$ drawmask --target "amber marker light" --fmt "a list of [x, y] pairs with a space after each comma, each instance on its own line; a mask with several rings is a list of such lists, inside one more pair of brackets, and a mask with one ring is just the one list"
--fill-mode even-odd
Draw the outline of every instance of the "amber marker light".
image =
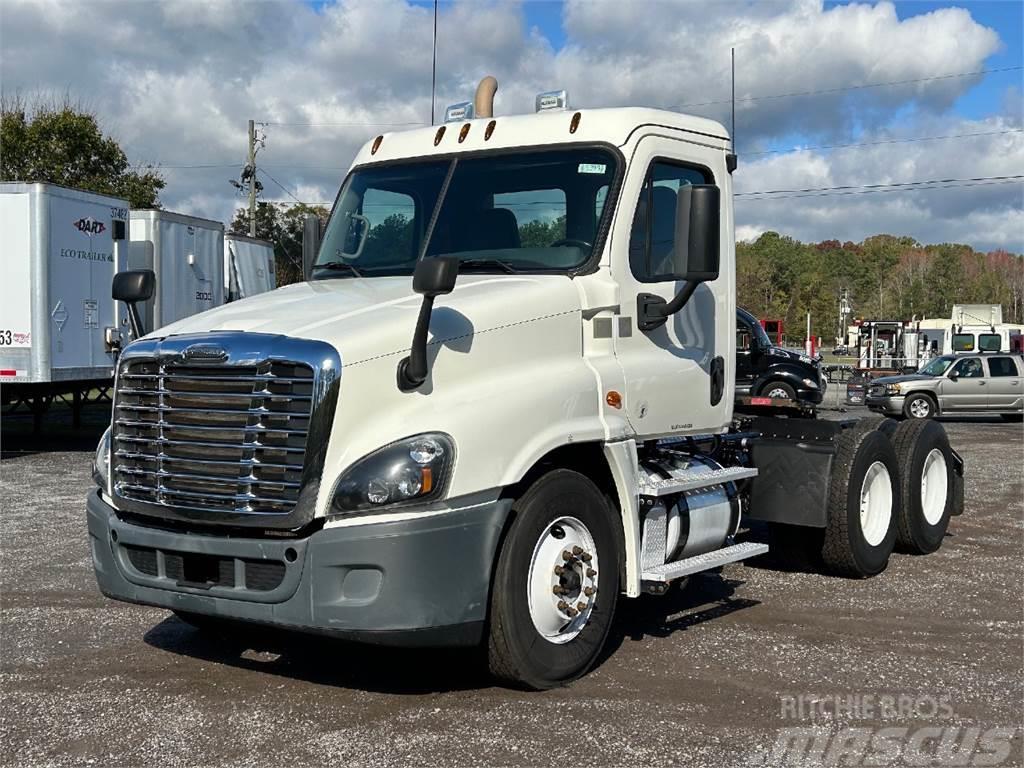
[[577, 130], [581, 119], [581, 112], [576, 112], [571, 119], [569, 130], [570, 134], [574, 134]]
[[609, 406], [620, 410], [622, 406], [622, 396], [618, 391], [612, 390], [606, 394], [606, 402]]
[[434, 140], [434, 146], [438, 146], [444, 136], [445, 130], [445, 126], [441, 125], [438, 129], [435, 135]]
[[466, 122], [462, 127], [459, 134], [458, 142], [461, 143], [465, 140], [469, 132], [470, 128], [470, 124]]
[[421, 493], [425, 494], [430, 492], [433, 487], [432, 471], [430, 467], [422, 467], [421, 478], [422, 486]]
[[496, 120], [491, 120], [488, 124], [485, 130], [484, 139], [486, 142], [490, 138], [495, 128], [496, 124]]
[[376, 154], [381, 144], [383, 139], [383, 135], [378, 135], [375, 139], [371, 148], [371, 155]]

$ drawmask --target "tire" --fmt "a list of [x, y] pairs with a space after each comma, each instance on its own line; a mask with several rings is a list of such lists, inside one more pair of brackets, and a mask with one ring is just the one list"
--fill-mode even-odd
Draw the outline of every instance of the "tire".
[[837, 439], [837, 448], [830, 480], [828, 503], [828, 518], [821, 552], [823, 561], [828, 571], [837, 575], [860, 577], [876, 575], [885, 569], [895, 544], [899, 505], [898, 463], [894, 449], [887, 436], [876, 429], [853, 427], [842, 432]]
[[884, 416], [869, 416], [857, 421], [856, 428], [861, 429], [876, 430], [881, 432], [891, 439], [896, 429], [900, 422], [892, 418]]
[[935, 403], [929, 396], [922, 394], [910, 394], [904, 402], [903, 413], [909, 419], [928, 419], [933, 418], [936, 414], [937, 409]]
[[899, 465], [901, 509], [897, 524], [897, 545], [900, 550], [913, 554], [926, 554], [936, 551], [941, 545], [947, 530], [954, 503], [953, 458], [947, 435], [941, 425], [933, 421], [914, 420], [901, 423], [892, 438]]
[[793, 387], [783, 382], [776, 381], [765, 384], [761, 389], [760, 397], [775, 397], [785, 399], [796, 400], [796, 394]]
[[[576, 472], [558, 468], [539, 478], [513, 505], [513, 521], [501, 547], [492, 588], [488, 642], [488, 665], [493, 676], [512, 686], [538, 690], [549, 689], [579, 678], [594, 664], [606, 640], [611, 625], [619, 590], [620, 548], [614, 520], [618, 517], [609, 501], [591, 480]], [[584, 605], [573, 617], [557, 605], [561, 601], [571, 609]], [[562, 595], [554, 595], [555, 586], [569, 589]], [[567, 542], [575, 542], [583, 552], [574, 552]], [[587, 597], [584, 590], [594, 588], [596, 578], [596, 592]], [[555, 567], [562, 569], [562, 575], [556, 575]], [[567, 562], [563, 552], [573, 555]]]

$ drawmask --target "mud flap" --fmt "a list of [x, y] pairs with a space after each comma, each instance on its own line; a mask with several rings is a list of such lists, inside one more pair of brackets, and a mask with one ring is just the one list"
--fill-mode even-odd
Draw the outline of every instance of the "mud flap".
[[951, 449], [953, 457], [953, 506], [951, 512], [951, 516], [961, 516], [964, 510], [964, 461], [961, 455], [956, 451]]

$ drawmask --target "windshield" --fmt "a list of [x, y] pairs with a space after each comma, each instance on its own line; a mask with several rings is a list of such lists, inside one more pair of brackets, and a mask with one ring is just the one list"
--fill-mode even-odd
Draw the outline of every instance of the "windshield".
[[441, 160], [411, 161], [354, 170], [343, 185], [314, 268], [313, 278], [411, 274], [420, 256], [457, 255], [464, 269], [501, 272], [567, 271], [579, 267], [591, 257], [605, 213], [606, 197], [618, 170], [617, 158], [608, 148], [571, 148], [542, 151], [495, 153]]
[[933, 359], [920, 369], [918, 373], [934, 376], [939, 376], [944, 374], [954, 360], [954, 358], [948, 357], [939, 357]]

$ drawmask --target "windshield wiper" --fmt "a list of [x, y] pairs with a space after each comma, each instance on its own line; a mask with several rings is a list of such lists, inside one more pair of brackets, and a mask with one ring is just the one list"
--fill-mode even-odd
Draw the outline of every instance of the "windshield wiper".
[[363, 277], [362, 271], [350, 263], [341, 261], [334, 261], [320, 264], [314, 265], [314, 269], [323, 269], [335, 271], [347, 270], [357, 277]]
[[520, 271], [507, 262], [498, 259], [490, 258], [475, 258], [460, 261], [460, 272], [466, 268], [485, 268], [483, 269], [498, 268], [510, 274], [519, 274]]

